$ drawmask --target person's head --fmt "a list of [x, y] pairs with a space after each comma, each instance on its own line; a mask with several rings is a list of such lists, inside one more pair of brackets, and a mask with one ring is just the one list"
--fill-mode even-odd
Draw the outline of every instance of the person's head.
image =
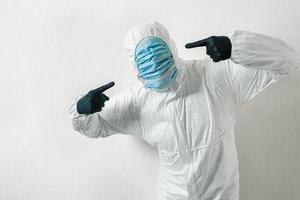
[[135, 27], [130, 30], [124, 40], [126, 50], [128, 50], [130, 62], [134, 67], [137, 73], [139, 80], [141, 80], [146, 88], [161, 91], [167, 90], [170, 86], [175, 84], [178, 73], [177, 66], [176, 68], [177, 52], [173, 40], [169, 37], [169, 33], [160, 23], [156, 22], [149, 22], [151, 23], [142, 24]]

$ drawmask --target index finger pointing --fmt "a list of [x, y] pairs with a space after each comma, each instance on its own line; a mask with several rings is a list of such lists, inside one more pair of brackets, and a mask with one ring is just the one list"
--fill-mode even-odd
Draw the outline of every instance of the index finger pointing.
[[204, 40], [201, 40], [194, 42], [186, 44], [185, 47], [188, 48], [202, 47], [207, 45], [207, 39], [202, 39]]
[[97, 92], [101, 92], [101, 93], [114, 86], [115, 83], [113, 82], [111, 82], [98, 88], [93, 91]]

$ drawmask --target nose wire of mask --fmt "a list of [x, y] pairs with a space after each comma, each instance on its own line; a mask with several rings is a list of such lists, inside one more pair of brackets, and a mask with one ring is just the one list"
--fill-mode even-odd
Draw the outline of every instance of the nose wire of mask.
[[164, 91], [162, 90], [166, 89], [174, 81], [177, 75], [177, 71], [173, 57], [171, 51], [165, 42], [159, 38], [155, 37], [147, 37], [142, 40], [137, 46], [135, 52], [135, 62], [137, 67], [138, 73], [138, 78], [143, 81], [145, 87], [152, 89]]

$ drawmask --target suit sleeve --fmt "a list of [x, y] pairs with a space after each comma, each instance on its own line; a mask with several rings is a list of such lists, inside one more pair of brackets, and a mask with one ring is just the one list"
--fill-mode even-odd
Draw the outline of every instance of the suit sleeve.
[[298, 54], [285, 42], [280, 39], [271, 37], [264, 35], [255, 33], [248, 31], [234, 31], [230, 36], [232, 47], [232, 52], [231, 59], [226, 60], [226, 73], [227, 79], [231, 82], [232, 89], [239, 107], [245, 102], [253, 97], [266, 88], [266, 87], [298, 69], [300, 65]]
[[129, 89], [119, 94], [112, 96], [109, 101], [106, 101], [104, 107], [101, 112], [98, 112], [90, 115], [80, 114], [77, 111], [77, 102], [83, 95], [80, 96], [73, 101], [70, 106], [69, 111], [71, 117], [72, 125], [73, 129], [84, 135], [91, 138], [106, 137], [115, 134], [119, 134], [132, 135], [136, 137], [141, 137], [140, 120], [139, 109], [132, 89]]

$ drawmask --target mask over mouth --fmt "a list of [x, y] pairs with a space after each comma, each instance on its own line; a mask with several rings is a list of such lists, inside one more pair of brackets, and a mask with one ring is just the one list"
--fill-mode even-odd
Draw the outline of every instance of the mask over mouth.
[[173, 83], [176, 78], [177, 74], [177, 69], [175, 66], [175, 62], [170, 49], [166, 43], [162, 39], [155, 37], [150, 36], [145, 38], [140, 41], [136, 47], [134, 54], [134, 58], [135, 64], [137, 68], [138, 73], [138, 77], [143, 83], [146, 88], [157, 90], [163, 90], [167, 89]]

